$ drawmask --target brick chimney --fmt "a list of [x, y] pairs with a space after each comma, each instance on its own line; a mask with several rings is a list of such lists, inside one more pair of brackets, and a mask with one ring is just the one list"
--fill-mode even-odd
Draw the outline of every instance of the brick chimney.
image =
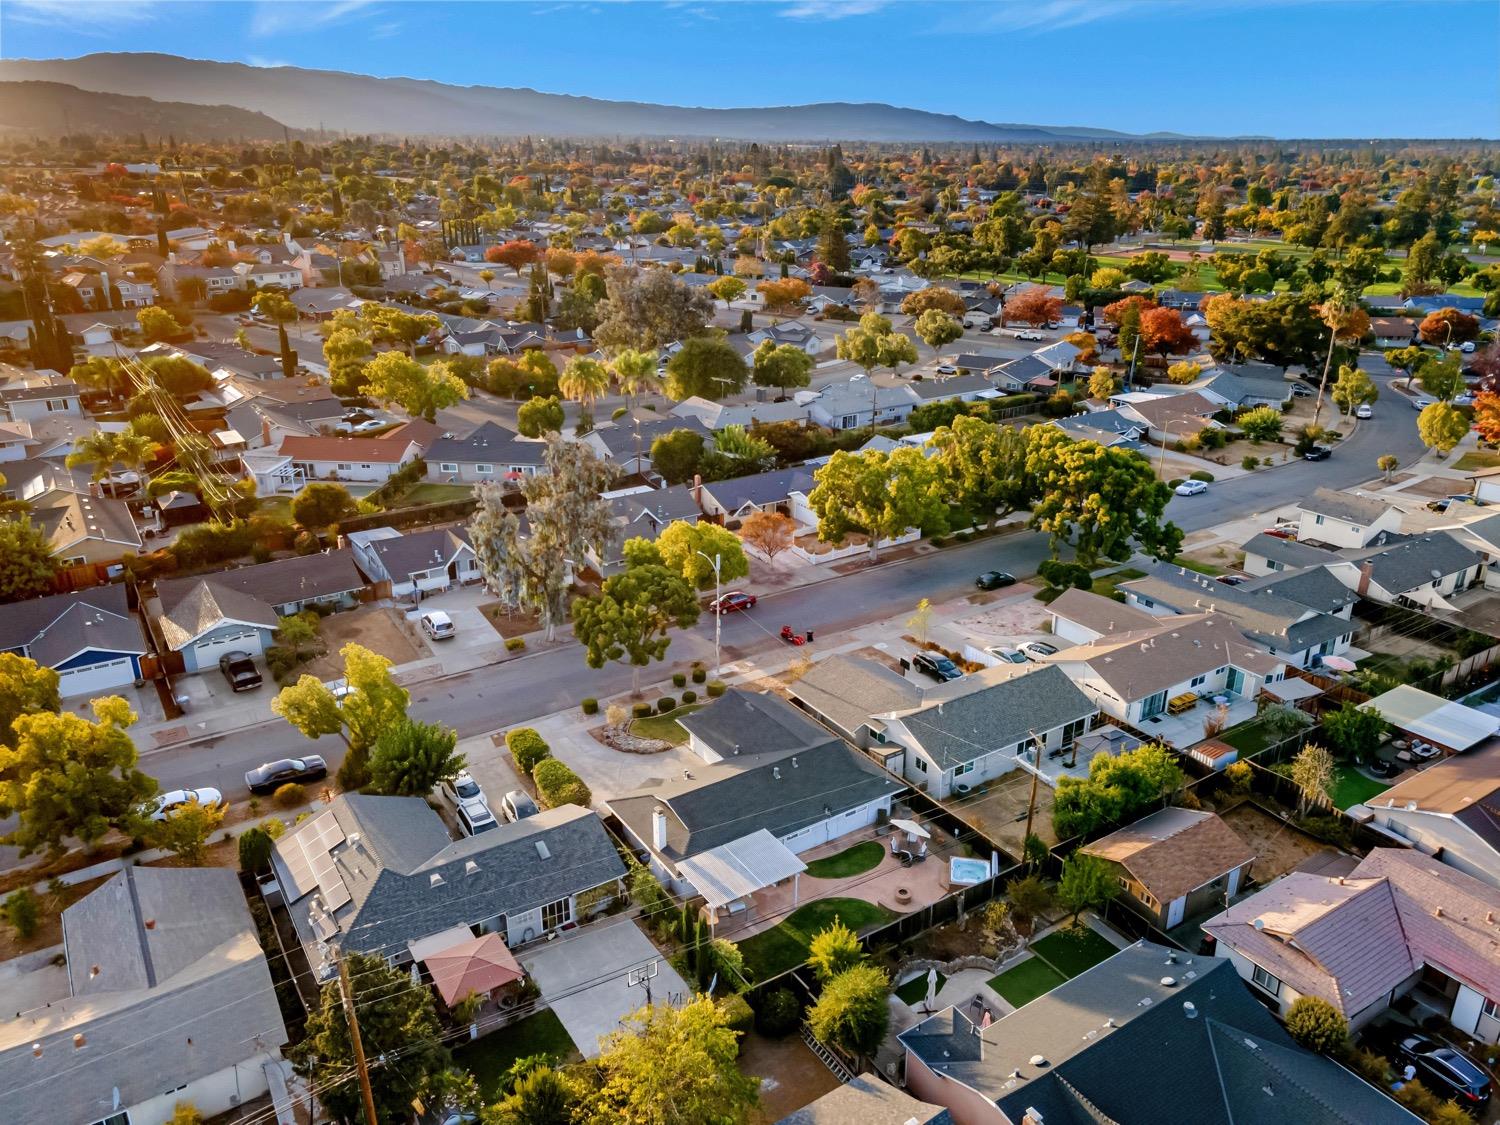
[[268, 418], [261, 418], [261, 432], [263, 445], [268, 446], [272, 443], [272, 425]]
[[702, 479], [701, 474], [693, 474], [692, 494], [695, 502], [701, 511], [702, 509], [702, 502], [701, 498], [702, 484]]
[[1373, 571], [1373, 561], [1366, 561], [1361, 564], [1356, 592], [1359, 596], [1363, 597], [1367, 595]]

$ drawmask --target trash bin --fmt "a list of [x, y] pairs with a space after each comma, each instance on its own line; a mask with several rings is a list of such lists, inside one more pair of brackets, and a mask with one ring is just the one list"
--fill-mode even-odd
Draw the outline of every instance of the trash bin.
[[188, 711], [191, 700], [189, 696], [185, 695], [174, 695], [173, 699], [175, 703], [184, 713]]

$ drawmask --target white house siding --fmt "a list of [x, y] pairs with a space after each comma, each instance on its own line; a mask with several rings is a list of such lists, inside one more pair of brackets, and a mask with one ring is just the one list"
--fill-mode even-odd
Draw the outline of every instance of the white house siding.
[[[127, 1108], [129, 1125], [169, 1125], [178, 1102], [189, 1102], [206, 1118], [217, 1116], [266, 1094], [269, 1088], [263, 1064], [281, 1058], [278, 1051], [254, 1055], [242, 1062], [191, 1082], [182, 1088], [163, 1092], [160, 1096]], [[101, 1118], [107, 1121], [109, 1116], [101, 1107]]]
[[308, 480], [334, 480], [350, 482], [377, 483], [385, 481], [403, 467], [404, 463], [372, 463], [321, 461], [296, 461], [293, 467]]
[[798, 854], [875, 823], [879, 812], [890, 813], [891, 795], [885, 795], [875, 801], [850, 809], [780, 838], [780, 842], [793, 852]]
[[1053, 623], [1053, 632], [1056, 637], [1072, 644], [1087, 644], [1099, 638], [1100, 634], [1081, 625], [1058, 615], [1054, 614], [1052, 619]]
[[1448, 815], [1401, 808], [1385, 808], [1378, 805], [1368, 806], [1373, 814], [1373, 824], [1395, 835], [1424, 854], [1435, 855], [1441, 852], [1440, 859], [1445, 865], [1500, 888], [1500, 858], [1492, 848], [1472, 831]]

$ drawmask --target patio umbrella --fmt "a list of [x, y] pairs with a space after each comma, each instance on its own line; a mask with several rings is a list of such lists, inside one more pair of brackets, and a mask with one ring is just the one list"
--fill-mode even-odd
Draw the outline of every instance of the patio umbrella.
[[919, 824], [911, 820], [899, 818], [893, 818], [890, 822], [891, 826], [904, 832], [914, 838], [930, 839], [930, 833]]
[[927, 976], [926, 1008], [930, 1011], [934, 1002], [937, 990], [937, 978], [938, 974], [935, 967], [929, 969]]
[[1321, 663], [1325, 667], [1342, 672], [1350, 672], [1355, 671], [1357, 667], [1354, 662], [1344, 657], [1331, 655], [1322, 657]]
[[486, 934], [428, 956], [425, 963], [441, 996], [451, 1006], [470, 993], [486, 994], [503, 985], [521, 979], [525, 974], [498, 934]]

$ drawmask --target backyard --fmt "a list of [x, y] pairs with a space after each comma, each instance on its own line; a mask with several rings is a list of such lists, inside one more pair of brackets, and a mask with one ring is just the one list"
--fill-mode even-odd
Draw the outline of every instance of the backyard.
[[886, 854], [882, 842], [870, 840], [858, 843], [839, 853], [810, 861], [807, 865], [807, 875], [819, 878], [845, 878], [860, 874], [879, 865]]
[[1086, 925], [1056, 931], [1032, 944], [1027, 959], [989, 980], [990, 987], [1014, 1007], [1020, 1007], [1106, 959], [1118, 951], [1115, 945]]
[[1346, 810], [1353, 805], [1365, 802], [1390, 788], [1388, 783], [1370, 778], [1354, 766], [1348, 765], [1340, 765], [1336, 769], [1333, 781], [1330, 787], [1329, 795], [1335, 806], [1341, 810]]
[[472, 486], [468, 485], [424, 482], [415, 485], [402, 496], [398, 506], [405, 507], [412, 507], [421, 505], [467, 499], [473, 495]]
[[740, 949], [752, 981], [765, 981], [806, 961], [812, 938], [833, 924], [836, 919], [857, 932], [888, 922], [894, 916], [881, 906], [854, 898], [826, 898], [801, 906], [775, 927], [740, 942]]
[[497, 1101], [503, 1093], [503, 1082], [512, 1065], [520, 1058], [542, 1054], [550, 1055], [557, 1062], [577, 1062], [581, 1056], [558, 1017], [549, 1009], [544, 1009], [504, 1028], [454, 1049], [454, 1062], [473, 1073], [486, 1103]]

